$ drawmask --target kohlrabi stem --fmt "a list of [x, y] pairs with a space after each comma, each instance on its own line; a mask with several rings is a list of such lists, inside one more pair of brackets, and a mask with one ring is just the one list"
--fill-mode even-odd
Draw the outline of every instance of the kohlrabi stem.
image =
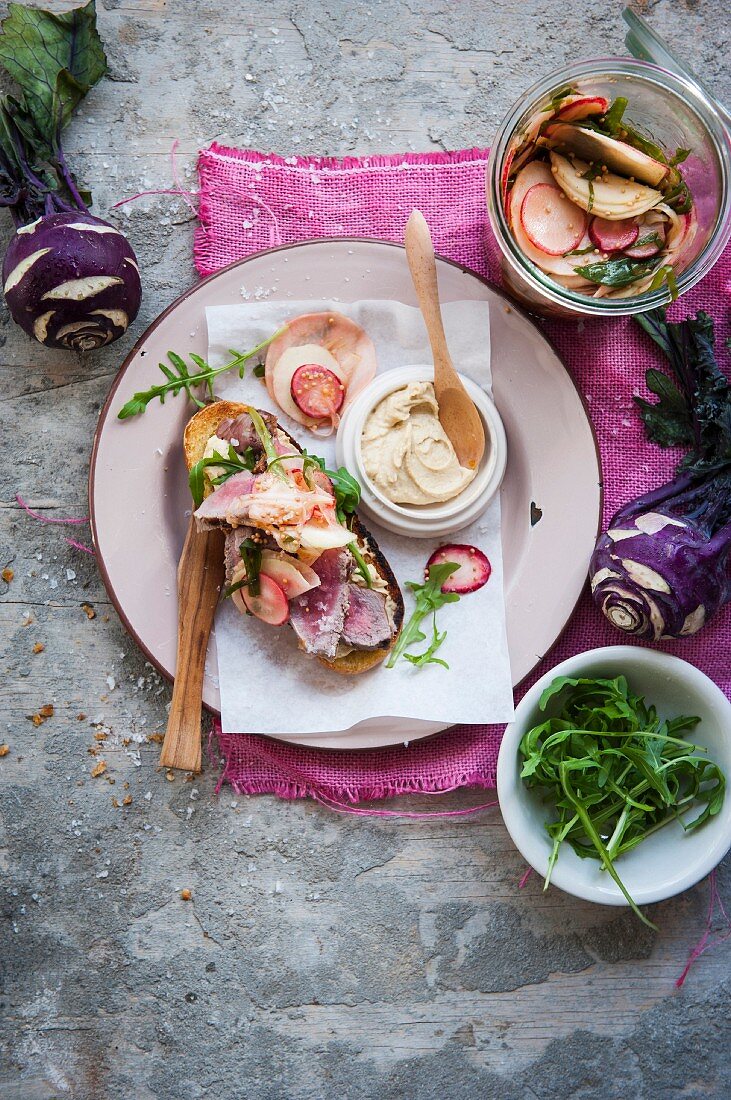
[[79, 193], [67, 164], [62, 148], [59, 141], [56, 148], [57, 156], [57, 162], [61, 172], [64, 181], [74, 201], [79, 209], [84, 212], [88, 213], [88, 209]]

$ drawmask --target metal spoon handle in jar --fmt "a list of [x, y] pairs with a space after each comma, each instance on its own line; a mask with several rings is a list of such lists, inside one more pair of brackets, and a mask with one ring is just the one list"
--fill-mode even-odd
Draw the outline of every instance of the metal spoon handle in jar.
[[683, 78], [696, 86], [720, 116], [727, 128], [731, 132], [731, 113], [713, 94], [695, 74], [689, 66], [676, 57], [667, 43], [644, 19], [629, 8], [625, 8], [621, 16], [629, 27], [625, 40], [625, 44], [631, 55], [639, 60], [649, 61]]

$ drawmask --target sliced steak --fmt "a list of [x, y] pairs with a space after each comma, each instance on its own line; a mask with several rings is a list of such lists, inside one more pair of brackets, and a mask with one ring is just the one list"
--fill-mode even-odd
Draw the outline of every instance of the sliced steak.
[[348, 587], [349, 593], [349, 605], [345, 616], [342, 633], [342, 642], [357, 649], [374, 650], [387, 647], [391, 641], [392, 631], [386, 610], [386, 602], [383, 594], [372, 589], [367, 589], [351, 583]]
[[278, 544], [269, 534], [259, 529], [247, 526], [240, 526], [233, 529], [228, 529], [225, 540], [224, 558], [226, 582], [229, 586], [232, 582], [232, 575], [235, 567], [242, 561], [239, 548], [244, 539], [249, 539], [257, 544], [263, 549], [279, 550]]
[[[250, 417], [248, 413], [244, 413], [234, 419], [228, 418], [222, 420], [218, 426], [216, 434], [220, 439], [230, 442], [241, 455], [250, 447], [257, 457], [254, 472], [259, 473], [264, 471], [267, 467], [267, 461], [263, 446]], [[262, 419], [269, 430], [273, 434], [277, 426], [276, 418], [267, 412], [261, 412]]]
[[247, 472], [242, 472], [233, 475], [215, 489], [202, 503], [194, 514], [199, 526], [204, 528], [208, 524], [222, 521], [234, 525], [237, 521], [244, 523], [248, 514], [248, 498], [252, 491], [256, 480], [255, 476]]
[[322, 581], [318, 587], [290, 601], [290, 622], [305, 652], [329, 658], [334, 657], [341, 637], [349, 600], [349, 587], [348, 580], [352, 567], [352, 558], [348, 551], [343, 549], [332, 549], [324, 552], [311, 566]]

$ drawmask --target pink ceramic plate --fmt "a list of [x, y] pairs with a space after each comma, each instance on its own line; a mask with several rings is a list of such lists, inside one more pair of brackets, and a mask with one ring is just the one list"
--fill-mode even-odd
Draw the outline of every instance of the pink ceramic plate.
[[[150, 404], [145, 415], [122, 423], [115, 415], [134, 392], [160, 382], [159, 363], [169, 350], [207, 354], [206, 306], [241, 303], [243, 294], [262, 288], [270, 300], [282, 300], [285, 319], [287, 299], [319, 298], [343, 301], [386, 297], [417, 305], [403, 248], [371, 240], [310, 241], [257, 254], [198, 283], [159, 316], [126, 359], [102, 410], [92, 452], [89, 493], [92, 531], [101, 575], [122, 621], [153, 664], [168, 677], [174, 676], [177, 637], [176, 568], [185, 533], [190, 500], [181, 443], [183, 427], [192, 410], [182, 396]], [[490, 302], [493, 390], [508, 437], [508, 467], [501, 491], [508, 636], [514, 684], [519, 683], [553, 645], [571, 615], [585, 580], [601, 513], [601, 470], [595, 438], [579, 393], [555, 351], [528, 316], [480, 277], [446, 260], [437, 259], [442, 300], [477, 300]], [[385, 720], [376, 716], [352, 729], [287, 740], [332, 748], [376, 747], [430, 735], [444, 727], [435, 723]], [[214, 639], [209, 650], [203, 702], [211, 711], [219, 710]]]

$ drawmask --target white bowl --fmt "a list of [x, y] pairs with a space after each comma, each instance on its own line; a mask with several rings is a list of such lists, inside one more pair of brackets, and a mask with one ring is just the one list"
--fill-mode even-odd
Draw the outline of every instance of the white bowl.
[[483, 389], [465, 375], [459, 375], [482, 419], [485, 432], [486, 448], [475, 478], [461, 493], [449, 501], [432, 505], [397, 505], [388, 500], [376, 487], [365, 472], [361, 451], [361, 437], [366, 420], [373, 409], [383, 398], [413, 381], [434, 381], [433, 365], [415, 365], [395, 368], [378, 375], [355, 399], [343, 417], [338, 430], [336, 446], [338, 464], [356, 472], [362, 487], [361, 506], [364, 512], [389, 531], [417, 538], [432, 538], [450, 534], [469, 525], [484, 511], [500, 487], [505, 471], [507, 459], [507, 443], [503, 425], [494, 403]]
[[[660, 716], [699, 715], [702, 720], [688, 738], [708, 750], [708, 754], [731, 779], [731, 703], [717, 686], [700, 670], [673, 655], [639, 647], [617, 646], [592, 650], [565, 660], [545, 675], [527, 692], [516, 709], [515, 720], [506, 729], [498, 756], [497, 792], [505, 826], [524, 859], [543, 877], [546, 873], [552, 843], [543, 825], [551, 813], [550, 803], [543, 803], [539, 790], [527, 788], [520, 778], [519, 745], [524, 734], [544, 717], [537, 704], [542, 693], [555, 677], [565, 675], [610, 678], [623, 674], [634, 691], [656, 705]], [[728, 790], [721, 811], [696, 830], [685, 834], [678, 823], [668, 824], [617, 860], [617, 870], [631, 897], [640, 905], [661, 901], [684, 891], [706, 876], [731, 848], [731, 794]], [[562, 844], [550, 883], [577, 897], [606, 905], [627, 906], [624, 896], [596, 859], [581, 859], [568, 844]]]

